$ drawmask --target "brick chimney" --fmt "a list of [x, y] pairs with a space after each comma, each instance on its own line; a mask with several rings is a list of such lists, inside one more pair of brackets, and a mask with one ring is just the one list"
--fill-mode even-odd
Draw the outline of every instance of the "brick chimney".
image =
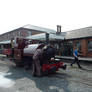
[[57, 25], [57, 30], [56, 34], [61, 34], [61, 25]]

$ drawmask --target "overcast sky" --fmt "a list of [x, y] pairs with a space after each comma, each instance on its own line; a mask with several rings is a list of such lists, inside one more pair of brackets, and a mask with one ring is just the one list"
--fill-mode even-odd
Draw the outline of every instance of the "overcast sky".
[[0, 34], [4, 33], [25, 25], [28, 24], [39, 26], [56, 30], [56, 25], [61, 25], [62, 27], [62, 32], [70, 30], [77, 29], [85, 27], [92, 26], [92, 0], [0, 0]]

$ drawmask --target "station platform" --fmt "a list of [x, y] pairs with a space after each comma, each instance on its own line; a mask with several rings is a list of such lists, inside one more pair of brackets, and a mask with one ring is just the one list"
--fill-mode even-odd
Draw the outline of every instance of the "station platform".
[[[74, 60], [74, 57], [72, 56], [54, 56], [57, 58], [63, 60], [68, 60], [69, 61], [70, 60]], [[92, 63], [92, 58], [86, 57], [79, 57], [79, 60], [84, 62], [88, 62]]]

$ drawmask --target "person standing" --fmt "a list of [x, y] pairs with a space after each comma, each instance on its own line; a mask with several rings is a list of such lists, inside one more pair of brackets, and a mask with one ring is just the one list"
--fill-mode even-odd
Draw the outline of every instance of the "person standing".
[[33, 76], [41, 77], [42, 76], [41, 69], [41, 64], [40, 64], [43, 57], [42, 58], [43, 51], [41, 46], [40, 48], [38, 48], [35, 52], [33, 56]]
[[74, 63], [77, 63], [78, 67], [81, 68], [82, 68], [80, 65], [78, 57], [79, 56], [78, 49], [79, 48], [75, 48], [74, 53], [73, 51], [74, 60], [71, 64], [72, 67]]

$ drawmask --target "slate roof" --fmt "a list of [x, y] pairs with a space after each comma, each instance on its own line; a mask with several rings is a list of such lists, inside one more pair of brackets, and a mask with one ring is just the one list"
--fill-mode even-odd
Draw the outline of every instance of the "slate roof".
[[70, 31], [67, 31], [66, 34], [65, 39], [74, 39], [81, 38], [92, 37], [92, 26], [90, 27], [88, 27], [74, 30]]
[[52, 29], [45, 28], [32, 25], [29, 24], [22, 27], [23, 28], [27, 28], [28, 29], [35, 30], [48, 33], [56, 33], [56, 31]]

